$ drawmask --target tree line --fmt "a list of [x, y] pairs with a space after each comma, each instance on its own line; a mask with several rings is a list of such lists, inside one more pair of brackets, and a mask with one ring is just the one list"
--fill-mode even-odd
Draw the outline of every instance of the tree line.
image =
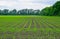
[[2, 10], [0, 10], [0, 15], [39, 15], [40, 14], [40, 10], [39, 10], [27, 9], [18, 10], [18, 11], [15, 9], [12, 10], [6, 9]]
[[28, 9], [16, 10], [17, 9], [10, 10], [8, 9], [0, 10], [0, 15], [35, 15], [48, 16], [60, 16], [60, 1], [57, 1], [53, 6], [47, 7], [41, 10], [42, 11], [38, 10]]

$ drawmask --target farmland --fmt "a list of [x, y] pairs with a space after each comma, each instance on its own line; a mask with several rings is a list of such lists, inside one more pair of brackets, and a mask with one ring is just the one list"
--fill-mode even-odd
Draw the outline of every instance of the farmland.
[[60, 17], [56, 16], [0, 16], [0, 39], [60, 39]]

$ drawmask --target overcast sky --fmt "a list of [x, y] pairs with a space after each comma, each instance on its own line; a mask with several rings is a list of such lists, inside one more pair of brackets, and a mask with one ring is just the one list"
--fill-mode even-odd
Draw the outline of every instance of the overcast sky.
[[46, 7], [48, 7], [52, 5], [57, 1], [59, 0], [0, 0], [0, 9], [19, 9], [17, 10], [22, 9], [27, 9], [25, 8], [32, 9], [40, 9], [40, 10]]

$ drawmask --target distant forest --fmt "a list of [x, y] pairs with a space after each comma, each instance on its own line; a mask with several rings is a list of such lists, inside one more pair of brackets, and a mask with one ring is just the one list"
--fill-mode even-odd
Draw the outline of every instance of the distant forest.
[[11, 10], [7, 9], [1, 10], [0, 8], [0, 15], [35, 15], [48, 16], [60, 16], [60, 1], [57, 1], [53, 6], [47, 7], [41, 10], [39, 10], [27, 9], [17, 10], [15, 9]]

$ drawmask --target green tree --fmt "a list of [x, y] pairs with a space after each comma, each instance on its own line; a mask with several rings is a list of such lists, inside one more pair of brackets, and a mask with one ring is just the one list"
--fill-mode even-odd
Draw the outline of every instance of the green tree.
[[8, 15], [9, 11], [8, 9], [4, 9], [2, 12], [2, 14], [7, 15]]
[[60, 15], [60, 1], [57, 1], [53, 6], [54, 9], [55, 7], [54, 15]]
[[8, 14], [12, 15], [16, 15], [17, 14], [17, 10], [15, 9], [12, 10], [8, 12], [10, 13]]
[[0, 10], [0, 15], [2, 15], [2, 10]]

